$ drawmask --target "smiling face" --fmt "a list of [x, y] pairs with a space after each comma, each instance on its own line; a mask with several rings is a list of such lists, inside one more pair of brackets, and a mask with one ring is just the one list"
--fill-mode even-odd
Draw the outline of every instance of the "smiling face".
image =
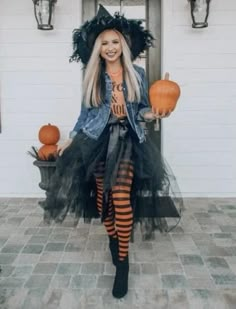
[[120, 57], [122, 53], [122, 50], [120, 38], [117, 32], [116, 32], [112, 30], [105, 30], [101, 35], [101, 49], [100, 54], [107, 64], [111, 64], [120, 63]]

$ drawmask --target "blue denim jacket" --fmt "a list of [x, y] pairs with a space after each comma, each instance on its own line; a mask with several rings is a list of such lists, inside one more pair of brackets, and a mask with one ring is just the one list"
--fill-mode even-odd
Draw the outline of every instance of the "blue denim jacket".
[[[106, 88], [105, 97], [104, 101], [98, 107], [86, 108], [82, 103], [81, 111], [80, 115], [73, 129], [70, 133], [70, 137], [72, 138], [81, 130], [88, 136], [93, 139], [98, 139], [108, 122], [111, 111], [112, 83], [110, 78], [106, 72], [105, 75], [105, 84]], [[143, 119], [143, 115], [145, 112], [150, 110], [148, 98], [148, 89], [147, 82], [144, 69], [136, 65], [134, 65], [135, 70], [139, 73], [141, 81], [141, 98], [140, 102], [127, 102], [127, 90], [125, 82], [123, 82], [123, 89], [126, 106], [127, 113], [127, 117], [131, 126], [136, 133], [139, 139], [139, 142], [142, 143], [145, 139], [144, 128], [139, 124]]]

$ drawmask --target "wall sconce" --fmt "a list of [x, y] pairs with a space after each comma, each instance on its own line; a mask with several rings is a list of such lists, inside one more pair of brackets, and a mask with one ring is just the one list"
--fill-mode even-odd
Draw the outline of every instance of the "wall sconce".
[[193, 21], [192, 27], [195, 28], [203, 28], [208, 27], [208, 25], [207, 18], [208, 20], [210, 1], [212, 0], [188, 0], [190, 3], [192, 22]]
[[54, 10], [54, 6], [57, 1], [58, 0], [32, 0], [34, 4], [34, 12], [36, 20], [38, 25], [38, 29], [43, 30], [51, 30], [53, 29], [53, 25], [51, 23]]

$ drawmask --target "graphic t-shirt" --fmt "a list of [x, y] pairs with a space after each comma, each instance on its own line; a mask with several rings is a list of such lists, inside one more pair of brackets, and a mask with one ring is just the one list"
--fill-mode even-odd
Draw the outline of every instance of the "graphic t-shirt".
[[109, 72], [108, 73], [112, 81], [112, 95], [111, 106], [111, 110], [114, 115], [119, 118], [123, 118], [126, 117], [125, 104], [124, 96], [122, 86], [123, 80], [123, 76], [122, 69], [117, 72], [113, 73]]

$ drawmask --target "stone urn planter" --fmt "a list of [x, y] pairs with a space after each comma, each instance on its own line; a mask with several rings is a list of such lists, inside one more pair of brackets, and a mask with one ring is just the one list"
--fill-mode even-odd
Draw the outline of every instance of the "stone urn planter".
[[51, 161], [35, 160], [33, 163], [34, 165], [38, 167], [40, 172], [41, 180], [39, 183], [39, 187], [43, 190], [47, 191], [48, 190], [51, 178], [55, 171], [56, 167], [56, 163], [55, 161]]
[[[55, 171], [56, 167], [56, 162], [54, 161], [48, 161], [36, 160], [32, 163], [39, 168], [41, 180], [39, 183], [39, 187], [46, 192], [49, 188], [50, 181]], [[38, 203], [43, 209], [45, 200], [41, 201], [39, 201]]]

